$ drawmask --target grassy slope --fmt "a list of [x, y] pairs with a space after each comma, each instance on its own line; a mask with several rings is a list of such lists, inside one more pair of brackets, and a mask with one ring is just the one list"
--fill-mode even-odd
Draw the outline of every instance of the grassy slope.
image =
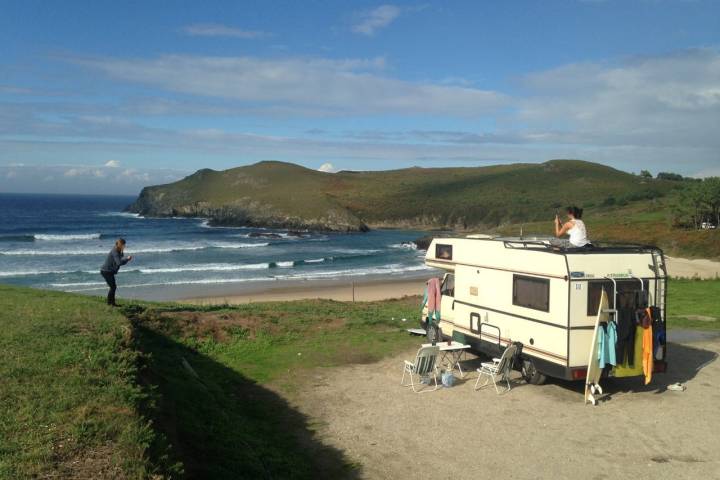
[[0, 478], [20, 478], [52, 476], [82, 478], [144, 478], [148, 472], [148, 465], [144, 457], [145, 447], [152, 439], [153, 433], [137, 413], [136, 407], [142, 396], [135, 382], [136, 353], [130, 348], [131, 332], [128, 322], [119, 312], [110, 310], [95, 299], [59, 293], [0, 286]]
[[[374, 361], [418, 344], [404, 332], [400, 316], [415, 320], [418, 313], [418, 299], [394, 301], [350, 304], [328, 301], [310, 301], [258, 304], [224, 308], [160, 305], [136, 314], [134, 319], [142, 349], [150, 354], [149, 377], [159, 386], [155, 422], [174, 446], [177, 460], [182, 461], [189, 476], [195, 478], [352, 478], [356, 474], [343, 454], [321, 444], [314, 436], [314, 426], [273, 390], [279, 389], [292, 397], [298, 385], [314, 381], [308, 372], [313, 368]], [[191, 369], [180, 367], [184, 359]]]
[[[403, 329], [414, 325], [418, 312], [418, 298], [355, 304], [326, 301], [305, 301], [224, 307], [210, 307], [139, 303], [129, 305], [125, 311], [132, 321], [132, 342], [130, 324], [117, 310], [109, 310], [97, 298], [0, 286], [0, 473], [0, 479], [45, 476], [92, 478], [143, 478], [155, 470], [181, 478], [182, 469], [192, 478], [354, 478], [358, 474], [343, 453], [323, 445], [315, 435], [316, 426], [286, 401], [317, 380], [312, 370], [346, 364], [369, 362], [417, 346], [418, 338], [408, 336]], [[716, 298], [720, 295], [720, 281], [676, 281], [669, 283], [669, 328], [720, 329]], [[152, 419], [155, 430], [151, 432], [137, 410], [141, 407]], [[137, 363], [145, 365], [138, 376]], [[142, 387], [133, 382], [139, 377]]]

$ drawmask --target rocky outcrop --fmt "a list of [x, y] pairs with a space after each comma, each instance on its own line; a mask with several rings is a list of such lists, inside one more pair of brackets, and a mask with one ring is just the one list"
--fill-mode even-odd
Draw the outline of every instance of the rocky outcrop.
[[327, 208], [319, 215], [310, 215], [306, 217], [289, 214], [271, 205], [246, 197], [236, 199], [218, 207], [209, 201], [191, 200], [181, 192], [161, 187], [146, 187], [141, 193], [136, 201], [127, 207], [126, 211], [150, 217], [180, 217], [207, 218], [210, 226], [242, 226], [330, 232], [362, 232], [370, 230], [366, 224], [346, 210], [341, 207]]

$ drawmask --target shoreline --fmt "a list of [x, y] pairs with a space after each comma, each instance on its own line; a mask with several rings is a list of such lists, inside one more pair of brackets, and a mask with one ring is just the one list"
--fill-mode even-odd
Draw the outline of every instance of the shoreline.
[[195, 296], [176, 299], [177, 302], [201, 305], [226, 304], [242, 304], [260, 302], [285, 301], [316, 299], [322, 299], [347, 302], [362, 302], [386, 300], [408, 296], [419, 296], [423, 294], [427, 277], [420, 278], [414, 277], [392, 279], [365, 279], [361, 281], [341, 280], [327, 281], [311, 285], [303, 284], [286, 285], [267, 289], [232, 293], [219, 296], [215, 295]]

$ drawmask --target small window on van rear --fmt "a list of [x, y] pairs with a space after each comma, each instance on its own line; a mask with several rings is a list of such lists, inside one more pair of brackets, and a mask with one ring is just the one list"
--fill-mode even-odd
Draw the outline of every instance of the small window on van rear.
[[454, 274], [448, 274], [445, 278], [442, 285], [441, 290], [441, 295], [452, 297], [454, 297], [455, 283]]
[[533, 277], [529, 277], [518, 275], [513, 275], [513, 305], [519, 306], [547, 312], [549, 311], [549, 279], [545, 279]]
[[436, 244], [435, 258], [443, 260], [452, 260], [452, 245], [446, 244]]

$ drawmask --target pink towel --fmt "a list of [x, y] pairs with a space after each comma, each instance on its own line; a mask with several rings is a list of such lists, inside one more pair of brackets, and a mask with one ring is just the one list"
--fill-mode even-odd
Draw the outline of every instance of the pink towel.
[[438, 278], [434, 277], [427, 281], [427, 291], [428, 299], [427, 303], [429, 312], [440, 311], [441, 299], [440, 286], [440, 282]]

